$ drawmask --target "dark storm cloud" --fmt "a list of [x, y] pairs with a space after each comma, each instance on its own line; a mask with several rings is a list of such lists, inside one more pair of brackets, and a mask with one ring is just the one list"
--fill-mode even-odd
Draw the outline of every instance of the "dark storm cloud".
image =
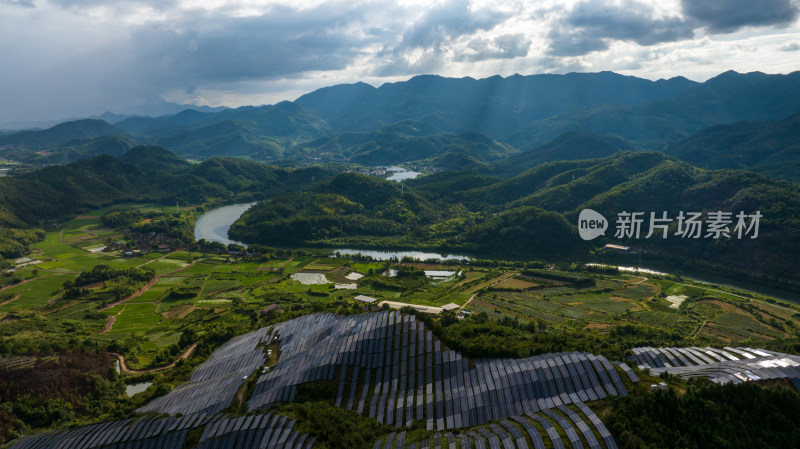
[[361, 53], [361, 48], [378, 38], [359, 31], [358, 23], [365, 19], [358, 10], [322, 6], [312, 11], [299, 11], [285, 7], [273, 7], [269, 14], [246, 18], [186, 17], [179, 26], [172, 24], [168, 27], [161, 25], [144, 26], [134, 31], [131, 36], [136, 65], [148, 76], [170, 83], [190, 80], [195, 83], [277, 77], [317, 70], [337, 70], [343, 68]]
[[420, 48], [439, 48], [446, 43], [461, 36], [468, 35], [481, 30], [490, 30], [508, 18], [510, 13], [487, 9], [483, 9], [475, 11], [470, 10], [467, 2], [456, 0], [450, 0], [442, 4], [429, 9], [422, 18], [413, 23], [403, 34], [402, 41], [397, 50]]
[[548, 54], [555, 56], [578, 56], [590, 53], [596, 51], [600, 51], [608, 49], [608, 44], [605, 39], [593, 35], [582, 30], [576, 30], [558, 26], [554, 26], [549, 33], [550, 43], [548, 50]]
[[693, 38], [693, 26], [680, 17], [654, 18], [652, 7], [633, 0], [625, 1], [620, 5], [604, 0], [589, 0], [576, 5], [561, 22], [552, 28], [548, 36], [551, 40], [549, 53], [556, 56], [576, 56], [607, 49], [610, 40], [631, 41], [644, 46]]
[[688, 17], [697, 21], [708, 28], [709, 32], [720, 33], [730, 33], [747, 26], [787, 25], [796, 20], [799, 12], [797, 2], [793, 0], [681, 0], [683, 13]]
[[529, 39], [522, 33], [499, 36], [493, 39], [477, 38], [470, 41], [467, 46], [467, 51], [459, 53], [454, 59], [457, 61], [480, 61], [490, 59], [510, 59], [527, 56], [531, 43]]

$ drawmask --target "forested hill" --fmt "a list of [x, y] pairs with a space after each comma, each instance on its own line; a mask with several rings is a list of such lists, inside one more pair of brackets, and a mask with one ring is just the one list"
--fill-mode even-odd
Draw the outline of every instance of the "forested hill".
[[9, 227], [43, 226], [83, 211], [118, 202], [155, 202], [173, 204], [177, 200], [184, 204], [198, 204], [210, 199], [226, 201], [248, 201], [262, 199], [270, 195], [299, 189], [315, 180], [321, 181], [330, 176], [330, 172], [316, 167], [288, 170], [235, 158], [215, 158], [193, 165], [161, 148], [139, 147], [131, 150], [119, 159], [104, 155], [67, 164], [48, 167], [23, 176], [0, 178], [0, 226]]
[[[367, 247], [423, 247], [504, 257], [533, 257], [588, 260], [607, 251], [596, 251], [608, 242], [632, 247], [632, 259], [646, 258], [690, 270], [703, 268], [735, 275], [755, 275], [800, 282], [800, 264], [795, 256], [800, 249], [800, 185], [738, 170], [705, 170], [658, 153], [627, 152], [597, 159], [544, 163], [511, 178], [487, 176], [471, 170], [450, 171], [422, 177], [403, 186], [393, 182], [352, 174], [340, 174], [301, 193], [278, 196], [251, 209], [231, 228], [231, 236], [246, 242], [276, 245], [294, 244], [331, 246], [344, 245]], [[730, 212], [729, 238], [706, 237], [707, 228], [698, 239], [679, 236], [677, 215], [681, 212], [701, 212], [706, 227], [710, 211]], [[586, 207], [598, 211], [611, 222], [605, 236], [586, 243], [577, 234], [578, 213]], [[640, 236], [615, 237], [615, 223], [619, 212], [643, 212]], [[734, 230], [736, 213], [761, 214], [758, 237], [753, 239], [752, 229], [741, 238]], [[669, 238], [648, 238], [650, 213], [667, 213]]]
[[666, 150], [670, 155], [706, 168], [744, 168], [787, 179], [800, 180], [800, 113], [785, 119], [776, 121], [745, 121], [727, 125], [718, 125], [698, 133]]
[[118, 156], [137, 144], [159, 145], [181, 156], [201, 160], [219, 156], [244, 157], [261, 161], [287, 160], [296, 163], [332, 162], [377, 165], [416, 162], [448, 169], [483, 168], [492, 163], [503, 174], [518, 173], [537, 164], [556, 160], [604, 157], [620, 150], [662, 151], [711, 168], [745, 168], [789, 179], [798, 168], [794, 150], [796, 114], [800, 111], [800, 72], [784, 75], [726, 72], [699, 84], [681, 77], [654, 81], [604, 72], [457, 79], [428, 75], [375, 87], [362, 83], [327, 87], [275, 105], [251, 106], [214, 112], [187, 111], [160, 117], [130, 117], [111, 125], [101, 120], [82, 120], [63, 123], [47, 130], [31, 130], [0, 136], [0, 149], [9, 159], [35, 163], [63, 163], [100, 154]]

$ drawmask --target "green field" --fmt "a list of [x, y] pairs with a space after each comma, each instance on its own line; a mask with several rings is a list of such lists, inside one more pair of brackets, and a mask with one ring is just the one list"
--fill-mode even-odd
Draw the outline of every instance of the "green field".
[[[101, 227], [98, 217], [104, 211], [95, 211], [70, 221], [35, 245], [34, 256], [43, 262], [18, 270], [21, 277], [30, 281], [5, 289], [5, 301], [0, 307], [0, 318], [18, 318], [3, 336], [14, 341], [37, 337], [59, 339], [66, 328], [77, 337], [95, 339], [102, 344], [123, 340], [133, 367], [146, 368], [161, 349], [175, 344], [185, 329], [247, 324], [259, 319], [258, 311], [271, 303], [293, 311], [355, 311], [363, 306], [351, 298], [359, 294], [415, 305], [439, 306], [450, 303], [465, 305], [468, 312], [483, 312], [496, 319], [510, 317], [525, 322], [543, 322], [552, 329], [591, 329], [601, 333], [627, 323], [722, 343], [750, 339], [763, 340], [789, 336], [793, 328], [800, 328], [798, 308], [758, 301], [758, 295], [688, 284], [663, 277], [591, 274], [592, 283], [578, 287], [568, 279], [586, 279], [587, 274], [560, 270], [522, 273], [518, 268], [459, 266], [440, 267], [427, 264], [393, 265], [394, 270], [410, 270], [411, 276], [385, 277], [386, 263], [331, 258], [321, 255], [282, 256], [256, 260], [243, 260], [227, 255], [205, 254], [191, 250], [149, 251], [138, 257], [124, 257], [118, 252], [92, 252], [82, 249], [121, 233]], [[156, 278], [151, 285], [137, 284], [138, 294], [98, 313], [107, 304], [65, 297], [61, 285], [99, 264], [120, 267], [139, 267], [154, 270]], [[351, 270], [364, 274], [356, 290], [335, 290], [333, 284], [305, 285], [291, 279], [291, 274], [301, 270], [323, 271], [330, 281], [343, 282], [343, 276]], [[421, 269], [460, 270], [463, 275], [447, 281], [432, 281], [423, 276]], [[681, 294], [691, 298], [679, 309], [670, 308], [663, 296]], [[107, 332], [101, 333], [113, 315], [114, 320]], [[105, 287], [89, 286], [90, 292]], [[745, 301], [743, 293], [756, 299]]]

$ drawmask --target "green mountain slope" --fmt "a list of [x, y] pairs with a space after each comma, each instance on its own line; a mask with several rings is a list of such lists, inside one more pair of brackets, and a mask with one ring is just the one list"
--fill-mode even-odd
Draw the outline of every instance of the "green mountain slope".
[[[738, 170], [705, 170], [659, 153], [626, 151], [599, 159], [549, 162], [510, 178], [491, 177], [474, 170], [440, 173], [409, 182], [406, 187], [388, 181], [351, 174], [337, 176], [300, 194], [274, 198], [254, 208], [234, 225], [233, 236], [246, 242], [273, 244], [392, 246], [413, 246], [505, 257], [536, 257], [591, 260], [591, 253], [604, 254], [603, 245], [610, 243], [633, 247], [632, 263], [660, 262], [687, 269], [709, 269], [735, 276], [759, 276], [763, 279], [800, 281], [797, 275], [800, 265], [794, 256], [800, 249], [800, 185]], [[602, 213], [610, 223], [605, 235], [587, 244], [577, 234], [578, 213], [586, 207]], [[701, 212], [703, 234], [698, 240], [676, 236], [679, 212]], [[639, 238], [615, 236], [617, 217], [621, 212], [643, 212]], [[738, 239], [734, 230], [736, 213], [761, 214], [759, 237], [753, 240], [750, 233]], [[711, 211], [730, 212], [729, 230], [734, 238], [707, 239]], [[648, 237], [650, 213], [667, 213], [669, 238]]]
[[523, 150], [530, 148], [552, 139], [565, 131], [586, 130], [599, 134], [612, 134], [625, 138], [643, 148], [660, 151], [670, 145], [688, 138], [692, 134], [713, 125], [730, 123], [741, 120], [775, 120], [797, 113], [800, 99], [800, 71], [785, 75], [768, 75], [758, 72], [743, 74], [729, 71], [669, 98], [654, 99], [636, 104], [611, 101], [603, 105], [581, 106], [532, 121], [501, 139]]
[[620, 151], [634, 150], [633, 146], [623, 139], [613, 136], [600, 136], [587, 131], [570, 131], [562, 134], [546, 144], [497, 161], [493, 165], [493, 173], [506, 176], [518, 174], [530, 168], [549, 161], [560, 161], [582, 159], [589, 159], [609, 156]]
[[122, 161], [131, 164], [143, 169], [174, 171], [186, 168], [191, 165], [188, 161], [160, 147], [150, 146], [138, 146], [131, 149], [118, 158]]
[[[498, 146], [523, 150], [539, 150], [540, 154], [525, 161], [526, 166], [551, 160], [600, 157], [633, 147], [650, 150], [663, 150], [710, 126], [745, 120], [779, 120], [797, 112], [800, 101], [800, 72], [783, 75], [726, 72], [701, 84], [679, 77], [668, 80], [651, 81], [609, 72], [499, 77], [458, 79], [427, 75], [376, 87], [362, 84], [332, 86], [303, 95], [295, 101], [263, 106], [251, 106], [214, 112], [187, 111], [162, 117], [129, 117], [112, 127], [104, 122], [64, 125], [45, 131], [28, 131], [0, 137], [0, 145], [39, 145], [61, 143], [67, 128], [73, 128], [67, 140], [126, 133], [186, 156], [202, 159], [218, 156], [244, 156], [262, 160], [316, 157], [329, 151], [363, 164], [380, 164], [433, 159], [447, 167], [469, 168], [514, 152], [502, 150], [496, 155]], [[582, 134], [588, 132], [607, 137], [606, 143], [549, 150], [542, 146], [565, 133]], [[476, 149], [474, 142], [448, 142], [446, 136], [484, 136], [492, 143]], [[491, 157], [485, 157], [486, 146], [490, 146]], [[91, 126], [113, 128], [88, 130]]]
[[437, 159], [439, 163], [454, 162], [458, 165], [464, 165], [464, 160], [449, 160], [459, 156], [473, 159], [478, 163], [500, 159], [517, 152], [514, 148], [494, 141], [480, 134], [470, 133], [460, 135], [442, 134], [418, 136], [406, 134], [399, 131], [419, 132], [419, 128], [407, 122], [388, 127], [386, 131], [367, 133], [344, 133], [325, 137], [301, 146], [299, 151], [309, 155], [334, 159], [340, 158], [353, 162], [368, 165], [378, 165], [395, 164], [404, 162]]
[[258, 204], [246, 212], [231, 228], [229, 233], [233, 238], [248, 242], [272, 245], [289, 244], [315, 244], [342, 238], [353, 237], [364, 239], [387, 237], [399, 241], [409, 236], [416, 228], [432, 223], [438, 216], [432, 205], [410, 189], [398, 183], [354, 173], [342, 173], [312, 187], [306, 192], [283, 195]]
[[101, 136], [124, 135], [124, 131], [102, 120], [92, 119], [84, 119], [73, 121], [65, 122], [44, 130], [29, 130], [21, 131], [0, 137], [0, 147], [39, 149], [49, 146], [61, 144], [80, 139], [88, 139]]
[[6, 226], [21, 227], [47, 224], [79, 212], [117, 202], [134, 201], [148, 201], [173, 204], [176, 199], [189, 203], [200, 203], [212, 198], [229, 201], [262, 199], [268, 195], [298, 190], [304, 185], [324, 181], [331, 173], [317, 168], [286, 170], [240, 159], [214, 158], [197, 165], [189, 164], [162, 149], [138, 147], [122, 157], [128, 162], [105, 155], [78, 161], [70, 164], [47, 167], [23, 176], [0, 178], [0, 218]]
[[785, 179], [800, 180], [800, 115], [795, 115], [784, 120], [778, 121], [741, 122], [728, 125], [717, 125], [694, 135], [682, 142], [669, 148], [666, 153], [683, 160], [708, 168], [737, 168], [746, 169]]
[[276, 139], [259, 134], [251, 125], [244, 123], [227, 120], [159, 139], [157, 144], [183, 156], [204, 159], [216, 156], [247, 156], [262, 159], [270, 159], [279, 158], [282, 154], [282, 146]]
[[63, 164], [104, 154], [117, 157], [122, 155], [135, 145], [135, 140], [129, 137], [118, 135], [111, 135], [82, 139], [72, 140], [57, 144], [45, 146], [38, 149], [32, 148], [16, 148], [4, 150], [4, 156], [9, 159], [32, 164]]

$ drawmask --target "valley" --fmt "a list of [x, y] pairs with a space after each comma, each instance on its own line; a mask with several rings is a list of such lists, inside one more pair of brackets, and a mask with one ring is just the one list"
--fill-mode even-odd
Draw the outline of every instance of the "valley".
[[[0, 135], [0, 155], [7, 173], [0, 180], [0, 440], [3, 448], [209, 448], [213, 447], [358, 448], [559, 448], [674, 447], [674, 441], [707, 441], [734, 436], [756, 447], [795, 440], [796, 427], [778, 425], [800, 416], [800, 258], [800, 186], [795, 175], [797, 76], [726, 72], [701, 83], [681, 78], [653, 81], [607, 73], [477, 78], [421, 76], [375, 88], [364, 84], [330, 86], [275, 105], [184, 112], [156, 117], [107, 116]], [[588, 208], [601, 217], [604, 234], [583, 239], [578, 215]], [[641, 214], [641, 234], [623, 231], [620, 221], [634, 211]], [[693, 239], [682, 216], [702, 216]], [[737, 225], [736, 214], [761, 221]], [[753, 437], [742, 423], [765, 429]]]

